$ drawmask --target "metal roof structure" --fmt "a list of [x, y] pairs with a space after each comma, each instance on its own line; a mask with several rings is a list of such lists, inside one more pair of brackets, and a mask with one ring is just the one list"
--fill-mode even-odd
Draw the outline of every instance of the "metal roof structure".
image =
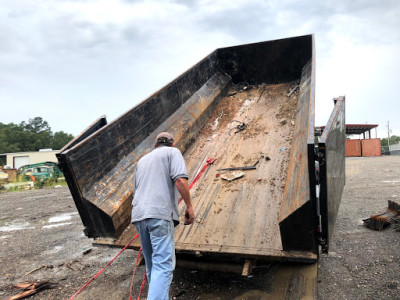
[[[380, 125], [377, 124], [346, 124], [346, 135], [358, 135], [363, 134], [365, 139], [365, 133], [368, 132], [370, 137], [371, 137], [370, 131], [372, 130], [370, 129], [376, 128]], [[323, 129], [324, 131], [325, 126], [318, 126], [320, 127], [315, 127], [315, 135], [318, 136], [322, 135]]]
[[371, 129], [376, 128], [380, 125], [377, 124], [346, 124], [346, 134], [357, 134], [359, 135], [371, 130]]

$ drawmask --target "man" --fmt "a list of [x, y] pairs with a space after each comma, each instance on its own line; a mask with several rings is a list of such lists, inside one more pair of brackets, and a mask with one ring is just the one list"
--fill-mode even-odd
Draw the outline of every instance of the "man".
[[132, 216], [131, 221], [135, 226], [140, 236], [143, 254], [145, 259], [147, 276], [149, 284], [148, 300], [162, 300], [167, 299], [175, 265], [174, 226], [179, 225], [178, 204], [178, 191], [186, 204], [185, 225], [192, 224], [195, 218], [188, 186], [188, 177], [185, 163], [181, 152], [173, 146], [174, 140], [171, 134], [167, 132], [162, 132], [156, 138], [155, 149], [137, 162], [134, 184], [134, 194], [132, 204]]

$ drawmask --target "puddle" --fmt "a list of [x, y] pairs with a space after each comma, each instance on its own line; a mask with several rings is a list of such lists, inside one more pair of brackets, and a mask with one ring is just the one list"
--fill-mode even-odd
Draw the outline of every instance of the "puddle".
[[55, 216], [50, 218], [48, 222], [51, 223], [63, 222], [71, 219], [72, 217], [72, 215], [76, 215], [78, 213], [76, 212], [72, 213], [62, 214], [61, 215]]
[[56, 246], [54, 247], [52, 248], [54, 249], [48, 250], [43, 252], [42, 254], [47, 256], [50, 255], [57, 254], [62, 250], [65, 248], [62, 246]]
[[45, 198], [52, 196], [57, 196], [53, 194], [45, 194], [47, 195], [42, 195], [32, 196], [31, 199], [32, 200], [36, 199]]
[[69, 225], [73, 223], [70, 222], [66, 223], [60, 223], [56, 224], [46, 225], [41, 228], [45, 229], [53, 228]]
[[6, 232], [22, 230], [29, 229], [34, 229], [34, 227], [30, 227], [30, 223], [26, 222], [18, 224], [12, 224], [5, 226], [0, 227], [0, 232]]

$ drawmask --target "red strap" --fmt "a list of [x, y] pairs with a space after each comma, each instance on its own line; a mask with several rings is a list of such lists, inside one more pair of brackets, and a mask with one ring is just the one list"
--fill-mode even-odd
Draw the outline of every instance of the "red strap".
[[137, 300], [140, 300], [144, 287], [147, 273], [145, 271], [145, 274], [144, 274], [141, 286], [141, 289]]
[[[208, 158], [205, 165], [204, 165], [200, 171], [193, 180], [189, 186], [189, 189], [191, 189], [195, 183], [200, 177], [204, 172], [208, 166], [215, 162], [215, 159], [211, 158]], [[133, 281], [135, 276], [136, 270], [136, 268], [138, 264], [140, 253], [142, 249], [143, 248], [140, 248], [138, 257], [135, 265], [134, 272], [132, 279], [130, 295], [130, 298], [128, 299], [132, 300], [132, 291]], [[141, 289], [137, 300], [141, 300], [140, 299], [144, 288], [146, 276], [146, 271], [145, 273], [142, 282]], [[182, 198], [180, 198], [178, 202], [178, 203], [182, 201]]]
[[114, 261], [125, 249], [126, 251], [126, 249], [135, 239], [139, 237], [139, 234], [136, 234], [132, 239], [117, 255], [102, 269], [91, 279], [79, 290], [72, 296], [68, 299], [71, 300], [73, 299], [87, 286], [96, 278]]
[[139, 264], [139, 262], [140, 256], [142, 252], [142, 248], [141, 247], [138, 253], [137, 259], [133, 270], [133, 274], [131, 282], [130, 291], [130, 295], [129, 300], [132, 300], [132, 296], [134, 280], [136, 272], [137, 267]]
[[[211, 158], [208, 158], [206, 161], [206, 163], [202, 168], [200, 171], [193, 180], [189, 186], [189, 189], [191, 189], [195, 183], [200, 177], [203, 174], [207, 167], [215, 162], [215, 159]], [[182, 199], [181, 197], [178, 202], [179, 204], [182, 200]]]
[[[91, 279], [79, 290], [72, 296], [68, 300], [72, 300], [87, 286], [96, 278], [122, 253], [135, 239], [139, 237], [139, 234], [136, 234], [132, 239], [115, 257], [102, 269]], [[198, 180], [208, 166], [215, 162], [215, 159], [211, 158], [208, 158], [205, 165], [203, 167], [200, 171], [196, 176], [189, 186], [189, 189], [191, 189], [196, 181]], [[144, 275], [138, 300], [140, 300], [141, 295], [144, 287], [146, 275], [146, 272], [145, 275]], [[132, 284], [135, 275], [136, 269], [138, 263], [141, 250], [140, 248], [136, 264], [134, 270], [133, 278], [132, 279]], [[131, 300], [132, 298], [132, 289], [131, 287], [130, 298]], [[183, 199], [181, 198], [180, 198], [179, 202]]]

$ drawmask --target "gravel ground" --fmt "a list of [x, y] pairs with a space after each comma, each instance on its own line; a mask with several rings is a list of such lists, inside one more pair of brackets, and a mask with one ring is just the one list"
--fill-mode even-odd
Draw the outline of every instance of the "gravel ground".
[[[83, 227], [67, 187], [7, 193], [0, 194], [0, 298], [5, 298], [20, 292], [12, 284], [25, 281], [38, 280], [47, 280], [57, 284], [56, 288], [41, 291], [29, 299], [67, 299], [111, 260], [121, 250], [107, 247], [92, 247], [92, 240], [83, 236]], [[316, 299], [400, 299], [400, 251], [399, 247], [400, 233], [395, 231], [390, 227], [380, 232], [370, 230], [360, 225], [362, 219], [386, 210], [388, 200], [400, 201], [400, 156], [370, 158], [346, 158], [346, 184], [330, 248], [330, 255], [322, 255], [319, 263], [316, 293]], [[316, 265], [270, 263], [256, 266], [251, 277], [242, 277], [238, 275], [180, 269], [175, 272], [174, 282], [171, 287], [171, 296], [180, 299], [311, 299], [310, 293], [315, 289], [314, 283]], [[128, 299], [133, 266], [138, 252], [131, 250], [126, 250], [106, 270], [79, 295], [74, 299]], [[141, 282], [145, 266], [139, 266], [137, 275], [134, 282], [134, 289], [137, 294]], [[90, 253], [84, 254], [87, 249], [91, 249]]]
[[373, 214], [382, 213], [387, 209], [388, 199], [400, 203], [400, 156], [383, 157], [351, 158], [346, 158], [346, 183], [330, 247], [329, 255], [322, 255], [320, 260], [318, 282], [318, 299], [400, 299], [400, 233], [390, 227], [382, 231], [374, 231], [362, 226], [362, 220]]

